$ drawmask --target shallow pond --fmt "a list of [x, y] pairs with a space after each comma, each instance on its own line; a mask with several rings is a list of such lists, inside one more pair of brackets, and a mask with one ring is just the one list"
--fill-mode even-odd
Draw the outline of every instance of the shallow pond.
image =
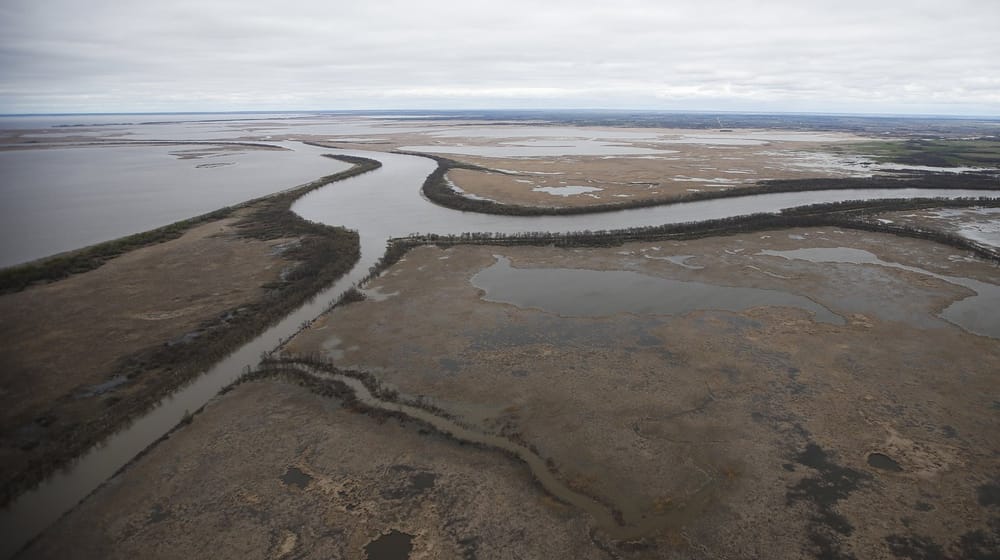
[[811, 312], [819, 322], [844, 324], [843, 318], [824, 307], [803, 296], [777, 290], [727, 286], [657, 277], [630, 271], [557, 268], [514, 268], [506, 257], [495, 255], [497, 262], [473, 275], [470, 283], [485, 292], [483, 299], [493, 302], [508, 303], [524, 308], [532, 308], [565, 316], [606, 316], [620, 313], [682, 315], [697, 310], [720, 310], [737, 312], [761, 306], [795, 307]]
[[970, 278], [942, 275], [921, 268], [885, 261], [865, 250], [843, 247], [835, 248], [807, 248], [783, 251], [763, 250], [758, 254], [782, 257], [788, 259], [797, 259], [820, 263], [834, 263], [867, 264], [899, 269], [928, 276], [972, 290], [976, 294], [954, 302], [940, 313], [940, 317], [972, 333], [996, 338], [1000, 338], [1000, 298], [1000, 286]]

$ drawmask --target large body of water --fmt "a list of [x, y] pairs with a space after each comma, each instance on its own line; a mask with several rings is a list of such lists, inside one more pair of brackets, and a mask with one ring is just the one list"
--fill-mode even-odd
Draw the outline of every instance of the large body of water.
[[[342, 292], [360, 280], [383, 253], [388, 239], [416, 233], [452, 234], [466, 232], [519, 233], [537, 231], [567, 232], [585, 230], [608, 230], [720, 218], [759, 212], [772, 212], [799, 205], [847, 200], [923, 196], [961, 197], [1000, 196], [1000, 191], [864, 190], [770, 194], [576, 216], [536, 217], [511, 217], [452, 211], [433, 204], [419, 194], [423, 179], [436, 168], [432, 160], [415, 156], [331, 150], [290, 142], [287, 166], [312, 170], [308, 176], [281, 175], [271, 187], [274, 192], [337, 170], [323, 153], [349, 154], [379, 159], [384, 165], [374, 172], [354, 177], [308, 194], [294, 204], [293, 210], [307, 219], [359, 230], [362, 258], [352, 271], [306, 304], [157, 405], [153, 410], [87, 453], [67, 469], [60, 471], [35, 489], [22, 495], [0, 514], [0, 557], [8, 557], [111, 477], [129, 461], [178, 423], [188, 411], [197, 410], [250, 366], [256, 365], [262, 352], [272, 350], [296, 331], [302, 323], [318, 316]], [[209, 123], [150, 125], [169, 128], [173, 140], [186, 140], [181, 133], [187, 127], [199, 137], [206, 127], [215, 127], [214, 139], [233, 139], [251, 126], [240, 122], [241, 130], [225, 135], [228, 124]], [[129, 153], [142, 154], [146, 148], [87, 148], [90, 158], [105, 163], [105, 171], [128, 163]], [[129, 185], [120, 184], [108, 191], [105, 206], [113, 206], [120, 197], [127, 200], [112, 216], [138, 211], [125, 195]], [[78, 147], [37, 156], [36, 162], [64, 154], [74, 158]], [[155, 136], [147, 127], [131, 127], [133, 137]], [[259, 126], [293, 129], [287, 122], [263, 122]], [[254, 157], [286, 152], [248, 152], [246, 166]], [[59, 200], [53, 200], [53, 214], [64, 204]], [[117, 177], [111, 172], [104, 178], [113, 184]], [[218, 205], [198, 209], [194, 214], [214, 209]], [[363, 127], [364, 123], [348, 125], [347, 129]], [[6, 154], [22, 155], [30, 152], [20, 150]]]
[[151, 229], [301, 184], [349, 168], [346, 163], [292, 149], [262, 149], [229, 145], [134, 145], [130, 146], [88, 146], [0, 151], [0, 268]]

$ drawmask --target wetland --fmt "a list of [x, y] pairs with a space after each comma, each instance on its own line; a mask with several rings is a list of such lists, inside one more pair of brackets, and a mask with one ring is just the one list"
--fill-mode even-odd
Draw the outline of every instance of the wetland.
[[[27, 493], [5, 483], [13, 499], [0, 515], [6, 557], [131, 556], [154, 553], [232, 557], [493, 557], [515, 555], [585, 558], [882, 557], [918, 546], [968, 558], [987, 557], [997, 544], [993, 420], [1000, 363], [995, 317], [998, 276], [991, 234], [994, 160], [896, 161], [891, 150], [854, 149], [873, 143], [863, 126], [813, 131], [753, 128], [718, 131], [657, 125], [495, 122], [458, 118], [373, 119], [344, 115], [256, 121], [252, 118], [96, 125], [57, 129], [18, 128], [0, 137], [6, 153], [110, 148], [126, 140], [211, 143], [156, 146], [184, 162], [229, 149], [280, 153], [331, 170], [325, 154], [378, 160], [382, 167], [357, 176], [335, 174], [282, 193], [274, 206], [248, 188], [225, 210], [160, 237], [125, 244], [68, 277], [48, 273], [3, 297], [6, 356], [24, 361], [34, 354], [62, 384], [15, 399], [28, 408], [50, 406], [61, 392], [83, 423], [106, 417], [93, 406], [143, 405], [133, 424], [92, 448], [54, 445], [77, 460]], [[90, 368], [48, 336], [58, 322], [84, 346], [88, 335], [144, 345], [204, 331], [198, 321], [221, 316], [221, 329], [192, 339], [239, 340], [205, 362], [184, 357], [172, 367], [192, 372], [183, 384], [160, 374], [127, 375], [96, 354]], [[419, 196], [435, 174], [464, 199], [535, 208], [530, 216], [460, 212]], [[255, 298], [267, 298], [291, 283], [301, 287], [267, 321], [242, 332], [230, 325]], [[838, 220], [803, 228], [772, 214], [783, 209], [861, 199], [895, 201], [816, 208]], [[318, 244], [308, 258], [296, 251], [332, 226], [356, 247], [348, 260], [329, 259], [345, 251]], [[783, 179], [823, 190], [747, 195]], [[52, 313], [10, 321], [27, 297]], [[742, 196], [678, 203], [682, 198], [737, 188]], [[120, 300], [128, 304], [95, 322], [89, 310]], [[630, 199], [641, 207], [608, 212], [607, 201]], [[905, 203], [904, 198], [947, 196], [952, 202]], [[74, 289], [102, 294], [74, 307]], [[169, 389], [160, 394], [134, 381], [155, 379]], [[546, 215], [590, 204], [593, 214]], [[438, 159], [397, 152], [417, 147]], [[36, 439], [45, 422], [17, 437]], [[227, 143], [264, 144], [255, 148], [222, 148]], [[942, 132], [932, 152], [952, 141]], [[31, 423], [47, 415], [24, 412]]]

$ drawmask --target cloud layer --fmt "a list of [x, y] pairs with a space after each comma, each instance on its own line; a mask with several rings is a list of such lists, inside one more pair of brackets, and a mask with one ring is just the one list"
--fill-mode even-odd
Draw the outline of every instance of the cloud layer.
[[768, 1], [707, 0], [691, 1], [634, 0], [602, 1], [451, 0], [346, 2], [325, 0], [121, 2], [117, 0], [4, 0], [0, 7], [0, 112], [145, 111], [295, 109], [548, 107], [983, 114], [1000, 116], [1000, 3], [994, 0]]

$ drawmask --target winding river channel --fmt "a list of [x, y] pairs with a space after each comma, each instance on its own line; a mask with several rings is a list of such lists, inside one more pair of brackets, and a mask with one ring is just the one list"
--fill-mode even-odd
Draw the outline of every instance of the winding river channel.
[[307, 322], [321, 314], [331, 301], [367, 275], [370, 267], [383, 255], [388, 239], [417, 233], [454, 234], [468, 232], [520, 233], [541, 231], [564, 232], [587, 230], [609, 230], [713, 219], [763, 212], [771, 212], [802, 205], [850, 200], [916, 197], [1000, 197], [1000, 191], [865, 189], [772, 194], [740, 197], [574, 216], [518, 217], [459, 212], [435, 205], [420, 195], [423, 179], [435, 169], [436, 163], [431, 159], [408, 155], [338, 150], [291, 143], [285, 144], [306, 157], [332, 153], [374, 158], [383, 162], [381, 169], [326, 186], [299, 199], [292, 210], [310, 220], [354, 229], [360, 231], [361, 259], [349, 273], [306, 304], [163, 401], [128, 426], [85, 454], [68, 468], [53, 475], [37, 488], [23, 494], [0, 514], [0, 557], [10, 556], [63, 515], [181, 421], [185, 414], [197, 410], [250, 367], [256, 366], [262, 354], [273, 349]]

